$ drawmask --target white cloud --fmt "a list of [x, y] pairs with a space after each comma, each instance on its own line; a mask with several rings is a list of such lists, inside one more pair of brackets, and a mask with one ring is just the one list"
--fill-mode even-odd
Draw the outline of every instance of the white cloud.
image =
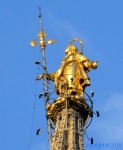
[[[123, 137], [123, 116], [122, 118], [123, 110], [123, 94], [119, 93], [116, 93], [112, 95], [104, 102], [103, 103], [100, 108], [100, 112], [101, 114], [99, 119], [95, 121], [95, 118], [94, 121], [90, 127], [90, 132], [92, 129], [92, 136], [94, 133], [95, 142], [99, 144], [104, 144], [108, 143], [109, 145], [113, 143], [115, 144], [120, 143], [123, 145], [123, 141], [122, 143]], [[108, 147], [108, 149], [118, 150], [118, 147]]]
[[68, 35], [70, 37], [77, 37], [75, 36], [79, 37], [82, 37], [81, 32], [76, 29], [75, 28], [72, 23], [68, 22], [70, 21], [60, 19], [56, 17], [53, 13], [54, 12], [49, 12], [48, 17], [50, 23], [50, 27], [52, 27], [54, 31], [54, 32], [58, 33], [58, 35], [63, 33], [65, 35], [63, 36]]
[[[114, 93], [116, 94], [112, 94], [107, 100], [103, 101], [103, 103], [100, 102], [100, 117], [98, 118], [94, 117], [93, 121], [91, 125], [87, 131], [89, 137], [93, 137], [94, 139], [94, 143], [95, 145], [87, 145], [87, 143], [89, 144], [89, 141], [86, 140], [86, 146], [89, 146], [85, 149], [87, 150], [94, 149], [94, 150], [99, 149], [104, 150], [120, 150], [123, 146], [123, 116], [122, 118], [123, 110], [123, 94], [121, 93]], [[99, 144], [104, 144], [104, 146], [99, 148]], [[109, 145], [108, 146], [108, 147], [105, 146]], [[118, 145], [119, 144], [121, 145]]]
[[31, 150], [49, 150], [49, 144], [48, 140], [44, 142], [42, 142], [42, 141], [38, 143], [36, 143], [36, 144], [32, 146]]

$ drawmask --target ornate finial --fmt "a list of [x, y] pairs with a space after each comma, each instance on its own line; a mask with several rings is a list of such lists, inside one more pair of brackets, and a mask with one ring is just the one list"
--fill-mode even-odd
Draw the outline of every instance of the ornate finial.
[[55, 40], [45, 40], [45, 36], [47, 36], [47, 34], [43, 31], [42, 24], [41, 12], [41, 8], [39, 6], [39, 12], [40, 26], [40, 31], [38, 35], [38, 36], [40, 40], [39, 42], [38, 42], [34, 40], [33, 39], [30, 43], [31, 46], [36, 46], [38, 43], [43, 51], [44, 50], [47, 44], [53, 44], [53, 43], [57, 41]]

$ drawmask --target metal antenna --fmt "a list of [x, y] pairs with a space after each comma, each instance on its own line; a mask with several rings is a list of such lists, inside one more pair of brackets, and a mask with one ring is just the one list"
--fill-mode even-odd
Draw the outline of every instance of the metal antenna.
[[[45, 95], [44, 93], [45, 98], [46, 104], [45, 103], [46, 107], [47, 107], [49, 100], [49, 95], [50, 97], [49, 93], [48, 88], [47, 71], [46, 61], [45, 52], [45, 48], [47, 45], [48, 44], [52, 44], [57, 41], [53, 40], [45, 40], [45, 36], [47, 35], [43, 30], [42, 25], [41, 10], [39, 6], [39, 13], [40, 27], [40, 31], [38, 35], [39, 39], [39, 42], [38, 42], [34, 40], [33, 39], [30, 43], [31, 46], [37, 46], [35, 45], [39, 44], [41, 49], [42, 55], [42, 61], [43, 71], [44, 85], [43, 83], [44, 87]], [[50, 118], [46, 118], [48, 119], [48, 126], [49, 140], [51, 146], [51, 136], [50, 123], [51, 125], [50, 120]]]
[[42, 23], [41, 13], [41, 9], [39, 6], [39, 13], [40, 27], [40, 31], [38, 35], [40, 39], [40, 45], [42, 53], [42, 59], [43, 63], [42, 61], [43, 66], [43, 70], [44, 80], [44, 86], [46, 101], [46, 105], [47, 105], [49, 98], [48, 85], [47, 76], [46, 78], [47, 74], [46, 60], [45, 53], [45, 46], [46, 48], [45, 39], [45, 35], [47, 35], [43, 32]]

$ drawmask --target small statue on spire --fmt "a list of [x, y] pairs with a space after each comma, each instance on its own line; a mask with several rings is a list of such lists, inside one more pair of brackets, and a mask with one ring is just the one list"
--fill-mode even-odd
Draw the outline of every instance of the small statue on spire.
[[[72, 45], [68, 45], [68, 46], [65, 51], [65, 52], [67, 55], [62, 61], [62, 63], [60, 67], [56, 72], [49, 74], [46, 75], [46, 77], [48, 80], [52, 80], [55, 84], [56, 93], [59, 95], [67, 94], [67, 95], [76, 97], [77, 98], [83, 98], [83, 94], [86, 87], [90, 85], [90, 80], [87, 74], [91, 69], [96, 69], [97, 67], [97, 61], [93, 61], [91, 62], [88, 58], [84, 56], [80, 53], [79, 54], [78, 49], [76, 46]], [[44, 78], [44, 75], [38, 75], [36, 78], [36, 80], [40, 80], [40, 79]]]

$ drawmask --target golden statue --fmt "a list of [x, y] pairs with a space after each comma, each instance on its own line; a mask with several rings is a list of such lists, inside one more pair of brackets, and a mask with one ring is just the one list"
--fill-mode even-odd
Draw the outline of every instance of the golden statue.
[[[64, 94], [71, 96], [75, 96], [77, 98], [81, 98], [83, 97], [83, 93], [85, 89], [85, 87], [90, 85], [90, 80], [87, 74], [91, 69], [96, 69], [97, 67], [97, 63], [96, 61], [92, 62], [87, 58], [80, 53], [79, 54], [78, 49], [76, 46], [72, 45], [68, 45], [67, 50], [66, 48], [65, 52], [67, 55], [63, 60], [61, 65], [59, 69], [55, 72], [50, 74], [47, 74], [46, 77], [48, 80], [52, 80], [55, 84], [56, 93], [61, 96]], [[40, 80], [40, 79], [44, 78], [44, 75], [38, 75], [36, 79], [36, 80]]]

